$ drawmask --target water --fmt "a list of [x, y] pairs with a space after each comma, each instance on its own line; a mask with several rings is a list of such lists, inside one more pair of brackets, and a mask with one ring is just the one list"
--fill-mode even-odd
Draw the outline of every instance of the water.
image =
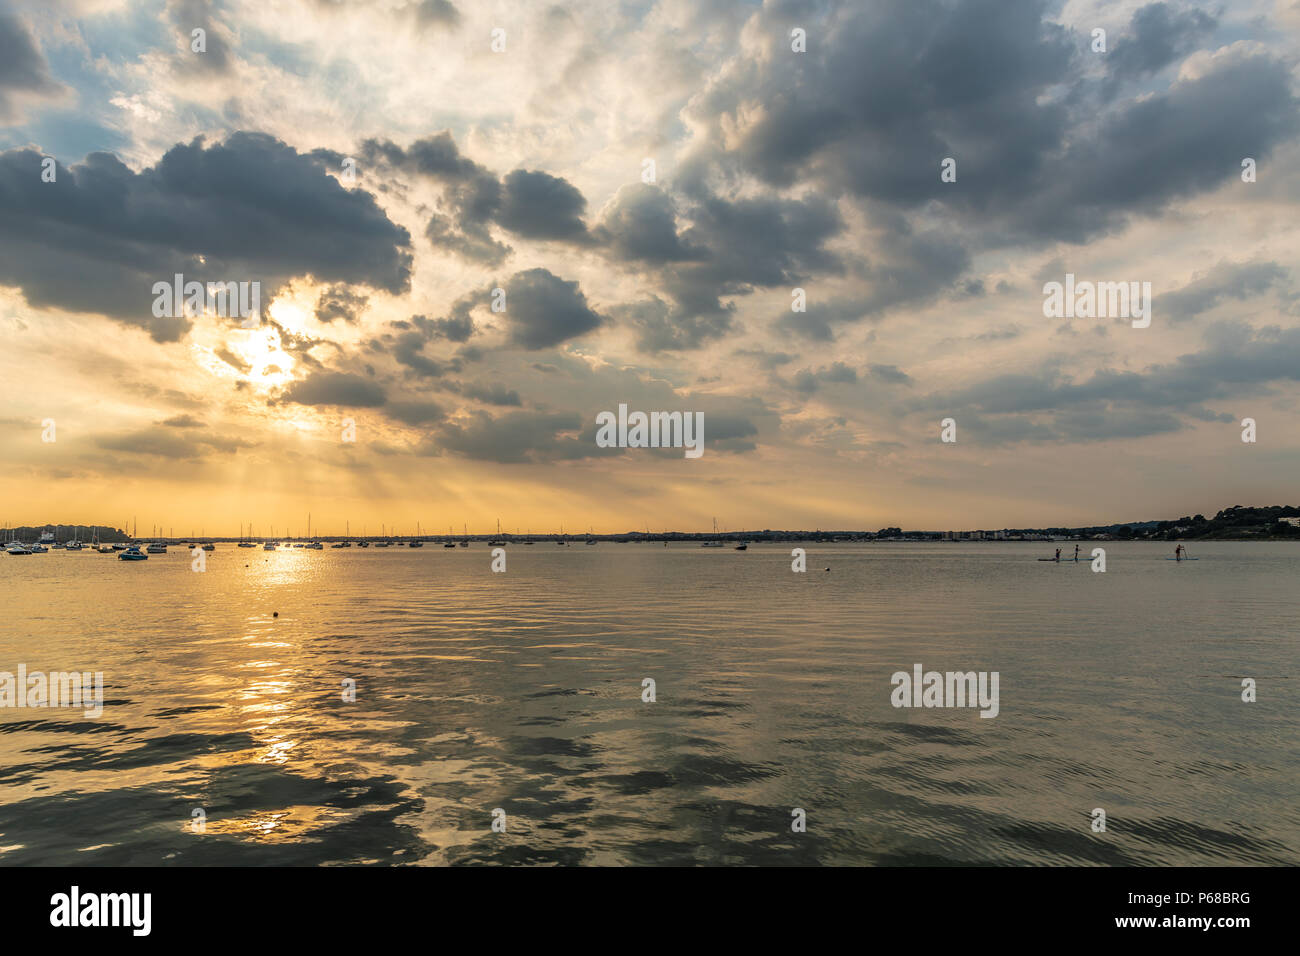
[[[0, 637], [0, 671], [102, 670], [106, 703], [98, 719], [70, 709], [0, 709], [0, 864], [1230, 864], [1300, 863], [1294, 625], [1300, 549], [1283, 543], [1193, 544], [1194, 564], [1163, 561], [1173, 546], [1109, 543], [1107, 572], [1036, 562], [1047, 544], [810, 545], [807, 574], [791, 573], [789, 548], [752, 544], [748, 552], [630, 544], [509, 546], [507, 574], [491, 574], [486, 547], [265, 552], [220, 544], [199, 575], [184, 548], [134, 564], [89, 552], [0, 557], [0, 590], [8, 623]], [[999, 671], [1000, 714], [984, 720], [972, 709], [894, 709], [889, 676], [918, 662], [927, 669]], [[1241, 702], [1241, 677], [1258, 680], [1258, 703]], [[807, 811], [807, 833], [791, 832], [792, 809]], [[1090, 813], [1106, 810], [1107, 832], [1093, 833]], [[656, 680], [657, 701], [641, 701], [644, 677]], [[343, 679], [356, 680], [356, 703], [341, 700]], [[491, 832], [493, 809], [506, 811], [506, 832]], [[206, 813], [205, 833], [192, 832], [193, 809]]]

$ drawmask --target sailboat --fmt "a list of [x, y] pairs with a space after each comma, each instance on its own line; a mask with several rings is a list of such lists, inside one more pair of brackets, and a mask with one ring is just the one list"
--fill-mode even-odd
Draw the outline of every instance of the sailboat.
[[724, 546], [724, 542], [717, 537], [719, 533], [716, 518], [715, 516], [713, 519], [713, 539], [702, 542], [701, 547], [710, 548], [720, 548]]
[[500, 522], [497, 518], [497, 532], [496, 537], [488, 542], [488, 546], [492, 547], [505, 546], [508, 542], [501, 537]]
[[417, 520], [417, 536], [409, 542], [409, 547], [414, 548], [422, 548], [424, 545], [422, 538], [421, 528]]
[[464, 531], [464, 535], [463, 539], [459, 542], [459, 546], [465, 548], [469, 547], [469, 542], [467, 528], [467, 523], [463, 527]]
[[[245, 539], [243, 530], [243, 526], [241, 523], [240, 534], [240, 540], [237, 547], [244, 548], [251, 548], [256, 547], [255, 542]], [[251, 524], [249, 527], [249, 539], [252, 535]]]

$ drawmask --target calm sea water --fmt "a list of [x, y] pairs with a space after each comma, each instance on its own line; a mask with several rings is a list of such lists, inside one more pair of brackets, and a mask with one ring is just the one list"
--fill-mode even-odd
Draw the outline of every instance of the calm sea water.
[[[491, 574], [487, 547], [267, 552], [219, 545], [200, 575], [183, 547], [135, 564], [88, 552], [0, 558], [0, 671], [102, 670], [107, 703], [98, 719], [73, 710], [0, 709], [0, 864], [1298, 864], [1300, 860], [1296, 615], [1300, 549], [1280, 543], [1192, 545], [1197, 563], [1163, 561], [1173, 546], [1108, 543], [1108, 572], [1036, 562], [1048, 545], [810, 545], [807, 574], [791, 573], [789, 548], [755, 545], [746, 552], [614, 543], [563, 548], [548, 543], [508, 548], [508, 572]], [[890, 675], [919, 663], [927, 669], [999, 671], [1000, 713], [990, 720], [971, 709], [894, 709]], [[1258, 680], [1258, 703], [1241, 702], [1242, 677]], [[807, 832], [791, 832], [792, 808], [806, 810]], [[1092, 809], [1107, 811], [1106, 833], [1091, 831]], [[343, 679], [356, 680], [356, 703], [341, 700]], [[645, 677], [656, 680], [657, 701], [641, 701]], [[506, 811], [506, 832], [491, 831], [493, 809]], [[192, 832], [193, 809], [206, 813], [205, 833]]]

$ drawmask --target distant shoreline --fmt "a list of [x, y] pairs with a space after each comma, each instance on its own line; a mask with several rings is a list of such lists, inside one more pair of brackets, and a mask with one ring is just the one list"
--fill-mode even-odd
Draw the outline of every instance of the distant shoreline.
[[268, 536], [130, 536], [124, 531], [106, 526], [50, 524], [0, 529], [5, 540], [35, 541], [42, 535], [54, 534], [54, 541], [61, 543], [76, 538], [88, 544], [96, 533], [100, 542], [159, 541], [177, 545], [192, 542], [231, 543], [277, 541], [330, 543], [372, 541], [443, 543], [498, 541], [508, 543], [540, 542], [670, 542], [731, 544], [785, 542], [909, 542], [1028, 541], [1032, 542], [1073, 541], [1215, 541], [1300, 540], [1300, 506], [1241, 507], [1231, 506], [1208, 519], [1199, 514], [1178, 519], [1089, 526], [957, 531], [906, 531], [898, 527], [886, 527], [874, 532], [865, 530], [753, 530], [698, 532], [670, 531], [630, 531], [619, 533], [513, 533], [461, 534]]

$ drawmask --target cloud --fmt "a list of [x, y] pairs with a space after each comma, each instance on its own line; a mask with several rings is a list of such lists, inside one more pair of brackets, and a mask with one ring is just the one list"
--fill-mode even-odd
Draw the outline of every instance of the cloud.
[[190, 432], [183, 433], [158, 429], [146, 429], [137, 431], [97, 436], [94, 440], [98, 447], [106, 450], [178, 460], [203, 458], [211, 450], [228, 453], [244, 448], [255, 447], [257, 443], [247, 439]]
[[185, 318], [152, 318], [153, 284], [183, 273], [187, 281], [260, 281], [264, 295], [289, 277], [306, 275], [400, 293], [409, 287], [411, 260], [408, 232], [391, 222], [366, 191], [344, 189], [320, 169], [317, 161], [264, 134], [236, 133], [223, 142], [206, 146], [202, 138], [169, 149], [155, 166], [136, 173], [111, 154], [93, 152], [77, 167], [58, 166], [55, 183], [40, 181], [40, 154], [27, 148], [0, 153], [0, 282], [18, 286], [32, 306], [102, 314], [147, 329], [158, 341], [175, 341], [189, 325]]
[[10, 124], [22, 120], [17, 101], [24, 99], [49, 99], [62, 97], [66, 91], [50, 74], [49, 67], [34, 38], [23, 22], [16, 17], [0, 13], [0, 125]]
[[594, 441], [584, 442], [565, 434], [579, 431], [581, 424], [579, 416], [572, 412], [536, 412], [521, 411], [506, 414], [495, 418], [483, 412], [471, 413], [454, 423], [445, 424], [436, 433], [436, 446], [469, 458], [507, 464], [560, 460], [594, 456], [608, 451], [595, 445]]
[[488, 404], [500, 406], [522, 406], [522, 400], [518, 392], [498, 384], [488, 385], [471, 384], [462, 387], [459, 392], [468, 398]]
[[495, 212], [495, 219], [498, 224], [522, 237], [534, 239], [565, 239], [572, 240], [586, 238], [586, 228], [581, 219], [587, 202], [580, 192], [565, 180], [543, 172], [516, 170], [505, 176], [500, 208]]
[[511, 249], [492, 236], [493, 225], [526, 239], [587, 242], [589, 237], [582, 216], [587, 205], [582, 193], [564, 179], [542, 171], [514, 170], [500, 180], [493, 172], [461, 154], [449, 131], [444, 131], [416, 141], [404, 148], [386, 140], [366, 140], [360, 149], [367, 161], [438, 183], [443, 189], [443, 210], [432, 215], [426, 228], [426, 236], [434, 246], [484, 264], [495, 265], [503, 260]]
[[315, 314], [316, 320], [328, 324], [339, 318], [348, 323], [356, 323], [369, 300], [367, 296], [354, 292], [345, 286], [340, 285], [324, 288], [318, 298]]
[[702, 259], [705, 250], [689, 247], [678, 234], [675, 206], [671, 197], [656, 186], [637, 183], [623, 186], [603, 212], [600, 224], [592, 233], [606, 255], [621, 261], [661, 264]]
[[[1129, 102], [1101, 103], [1087, 92], [1092, 79], [1079, 61], [1084, 40], [1050, 19], [1050, 6], [1039, 0], [886, 0], [828, 10], [805, 54], [789, 53], [789, 29], [810, 19], [810, 11], [797, 5], [771, 4], [756, 13], [747, 34], [754, 49], [732, 61], [687, 110], [706, 135], [686, 170], [699, 181], [724, 171], [755, 177], [776, 188], [817, 186], [824, 195], [852, 195], [869, 207], [887, 206], [916, 217], [929, 203], [942, 203], [953, 243], [991, 248], [1053, 239], [1077, 243], [1119, 229], [1133, 216], [1155, 216], [1171, 202], [1216, 188], [1236, 176], [1245, 143], [1255, 159], [1295, 136], [1299, 119], [1285, 64], [1246, 43], [1219, 52], [1169, 86]], [[1124, 76], [1142, 75], [1187, 52], [1215, 21], [1204, 15], [1149, 4], [1134, 17], [1135, 34], [1116, 46], [1117, 70]], [[957, 182], [940, 182], [940, 162], [950, 156], [957, 161]], [[900, 281], [897, 301], [906, 301], [908, 285]]]
[[[215, 17], [211, 0], [168, 0], [167, 11], [173, 25], [179, 32], [183, 46], [179, 61], [184, 69], [203, 74], [228, 74], [232, 69], [235, 60], [230, 49], [230, 42], [233, 36], [229, 29]], [[194, 29], [204, 29], [204, 52], [197, 52], [192, 49]]]
[[566, 281], [540, 267], [513, 275], [506, 285], [507, 305], [505, 317], [510, 328], [511, 341], [525, 349], [536, 350], [552, 347], [595, 330], [604, 322], [604, 318], [590, 308], [576, 281]]
[[1218, 25], [1218, 18], [1199, 9], [1179, 10], [1167, 3], [1159, 2], [1145, 5], [1134, 12], [1130, 26], [1130, 34], [1116, 42], [1105, 58], [1113, 81], [1127, 80], [1154, 73], [1195, 49], [1197, 43]]
[[1161, 315], [1175, 323], [1189, 319], [1212, 309], [1225, 300], [1243, 301], [1260, 295], [1274, 288], [1284, 286], [1289, 275], [1288, 271], [1276, 262], [1265, 261], [1242, 263], [1222, 262], [1179, 289], [1158, 296], [1155, 305]]
[[806, 394], [812, 394], [827, 384], [856, 384], [858, 380], [858, 371], [840, 361], [813, 371], [807, 368], [798, 371], [795, 375], [792, 387]]
[[386, 396], [382, 386], [364, 377], [348, 373], [336, 372], [317, 372], [304, 379], [296, 382], [287, 387], [281, 395], [269, 401], [271, 405], [289, 403], [315, 406], [378, 407], [385, 404]]
[[1255, 331], [1241, 323], [1221, 322], [1207, 328], [1203, 348], [1166, 363], [1154, 364], [1142, 372], [1100, 369], [1079, 382], [1053, 368], [1031, 373], [1002, 373], [952, 391], [934, 393], [903, 403], [908, 411], [943, 411], [980, 438], [999, 441], [1089, 441], [1166, 433], [1187, 427], [1187, 421], [1232, 422], [1236, 415], [1206, 407], [1209, 403], [1267, 394], [1274, 383], [1300, 382], [1300, 329], [1263, 328]]
[[913, 384], [913, 379], [905, 372], [893, 365], [879, 364], [871, 364], [868, 369], [872, 377], [890, 384], [896, 384], [909, 385]]
[[161, 421], [157, 423], [164, 426], [179, 428], [187, 428], [206, 427], [206, 423], [200, 419], [192, 415], [186, 414], [180, 414]]
[[461, 19], [459, 11], [449, 0], [421, 0], [411, 6], [414, 10], [417, 24], [421, 27], [435, 26], [452, 27], [459, 25]]
[[442, 421], [446, 416], [446, 411], [438, 404], [426, 401], [392, 401], [385, 406], [384, 411], [387, 416], [405, 424], [416, 426]]

